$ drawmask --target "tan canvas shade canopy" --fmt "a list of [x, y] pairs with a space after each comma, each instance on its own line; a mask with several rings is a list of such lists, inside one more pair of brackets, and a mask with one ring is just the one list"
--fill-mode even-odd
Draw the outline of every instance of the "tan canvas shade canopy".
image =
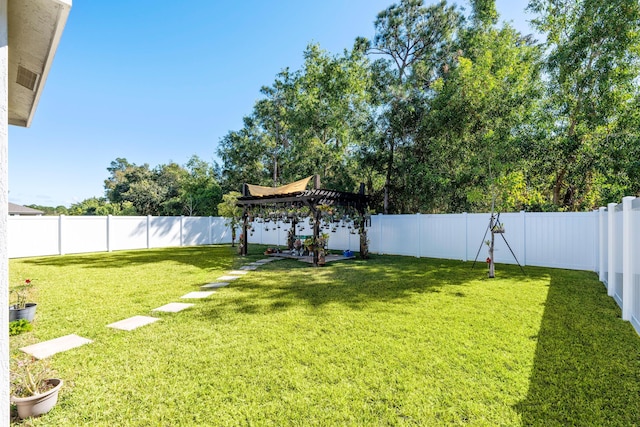
[[[242, 197], [238, 198], [237, 205], [243, 208], [243, 231], [241, 241], [241, 253], [246, 256], [248, 247], [247, 240], [247, 232], [252, 213], [258, 210], [304, 210], [309, 212], [309, 217], [313, 219], [313, 240], [317, 242], [320, 235], [320, 225], [323, 214], [327, 208], [337, 208], [352, 212], [362, 220], [358, 222], [358, 230], [361, 236], [360, 253], [361, 257], [366, 256], [366, 238], [366, 221], [368, 205], [368, 198], [364, 192], [364, 184], [360, 184], [360, 193], [352, 193], [320, 188], [320, 181], [317, 175], [285, 185], [273, 188], [247, 184], [243, 186]], [[317, 246], [314, 250], [314, 265], [318, 266], [318, 249]], [[294, 218], [292, 222], [292, 228], [294, 235], [297, 222]], [[313, 188], [307, 189], [308, 184], [313, 179]]]
[[289, 184], [277, 187], [267, 187], [249, 184], [246, 185], [251, 196], [258, 197], [269, 196], [282, 195], [300, 192], [305, 190], [309, 182], [313, 176], [311, 176]]

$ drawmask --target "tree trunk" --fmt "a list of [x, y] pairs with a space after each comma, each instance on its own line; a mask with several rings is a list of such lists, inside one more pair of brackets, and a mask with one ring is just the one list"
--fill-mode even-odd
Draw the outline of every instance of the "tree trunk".
[[393, 134], [390, 137], [390, 148], [388, 161], [387, 166], [387, 170], [384, 191], [384, 214], [389, 214], [389, 195], [392, 172], [394, 157], [394, 149]]
[[561, 197], [560, 193], [562, 188], [563, 182], [567, 172], [566, 167], [563, 167], [556, 177], [555, 183], [553, 191], [553, 204], [557, 206], [560, 205], [561, 201]]

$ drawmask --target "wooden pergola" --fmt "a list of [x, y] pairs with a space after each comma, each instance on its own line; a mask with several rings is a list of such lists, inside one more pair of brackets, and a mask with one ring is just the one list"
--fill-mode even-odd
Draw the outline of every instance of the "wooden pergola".
[[[340, 208], [347, 212], [353, 212], [358, 219], [357, 226], [360, 237], [360, 258], [366, 258], [368, 252], [366, 234], [366, 228], [368, 221], [368, 196], [365, 195], [364, 184], [360, 184], [360, 193], [352, 193], [320, 188], [319, 176], [315, 175], [313, 181], [313, 189], [304, 188], [311, 177], [282, 187], [270, 188], [244, 184], [242, 194], [237, 201], [237, 205], [243, 208], [243, 230], [241, 240], [241, 254], [246, 256], [248, 248], [247, 240], [249, 223], [253, 220], [253, 212], [257, 210], [289, 211], [293, 210], [302, 211], [308, 209], [309, 217], [313, 219], [313, 238], [316, 243], [320, 237], [320, 224], [328, 209], [335, 208]], [[313, 265], [318, 266], [319, 247], [315, 244], [313, 254]], [[295, 236], [298, 217], [294, 216], [291, 220], [292, 234]], [[296, 188], [293, 184], [301, 183]]]

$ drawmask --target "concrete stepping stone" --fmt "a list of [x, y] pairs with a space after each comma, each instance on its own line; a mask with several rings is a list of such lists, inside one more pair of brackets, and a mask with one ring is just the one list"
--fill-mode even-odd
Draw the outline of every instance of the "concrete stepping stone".
[[93, 342], [93, 341], [79, 336], [75, 334], [71, 334], [58, 338], [21, 348], [20, 350], [38, 359], [43, 359], [51, 356], [57, 353], [69, 350]]
[[173, 313], [179, 312], [191, 307], [195, 304], [191, 303], [170, 303], [154, 309], [152, 311], [166, 312]]
[[203, 288], [207, 289], [214, 288], [218, 288], [227, 286], [230, 284], [227, 282], [213, 282], [215, 283], [211, 283], [203, 285], [200, 287]]
[[236, 276], [227, 275], [219, 277], [216, 280], [220, 282], [228, 282], [240, 278], [240, 276]]
[[144, 316], [137, 315], [130, 318], [126, 319], [107, 325], [109, 327], [122, 330], [129, 331], [136, 329], [136, 328], [150, 324], [160, 320], [159, 318]]
[[180, 298], [187, 299], [199, 299], [206, 298], [210, 296], [216, 292], [214, 291], [195, 291], [184, 295]]
[[228, 275], [237, 275], [239, 276], [244, 275], [248, 273], [248, 271], [240, 270], [233, 270], [229, 272]]
[[253, 265], [249, 264], [250, 265], [247, 265], [240, 267], [240, 270], [247, 271], [253, 271], [257, 269], [258, 267], [257, 265]]

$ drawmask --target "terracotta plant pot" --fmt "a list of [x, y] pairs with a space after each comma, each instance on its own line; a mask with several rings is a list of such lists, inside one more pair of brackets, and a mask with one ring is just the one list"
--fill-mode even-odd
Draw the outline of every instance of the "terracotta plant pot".
[[30, 322], [32, 322], [34, 318], [37, 304], [35, 303], [27, 303], [24, 309], [18, 309], [15, 305], [9, 306], [9, 322], [21, 319], [25, 319]]
[[36, 417], [48, 412], [56, 405], [58, 397], [58, 393], [63, 384], [62, 379], [50, 379], [46, 381], [55, 387], [41, 394], [22, 398], [15, 397], [11, 397], [12, 402], [16, 404], [19, 418], [22, 419], [30, 417]]

